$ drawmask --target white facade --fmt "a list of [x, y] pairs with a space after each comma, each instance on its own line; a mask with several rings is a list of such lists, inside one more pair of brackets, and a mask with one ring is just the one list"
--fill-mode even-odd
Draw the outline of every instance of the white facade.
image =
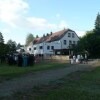
[[34, 44], [30, 43], [32, 44], [28, 46], [27, 49], [28, 52], [35, 55], [38, 54], [54, 54], [54, 50], [57, 50], [55, 49], [60, 50], [65, 49], [69, 49], [69, 45], [72, 44], [77, 44], [78, 40], [79, 42], [79, 37], [77, 35], [74, 31], [69, 31], [71, 30], [67, 31], [66, 32], [60, 39], [59, 39], [55, 41], [49, 41], [51, 42], [45, 41], [41, 43]]

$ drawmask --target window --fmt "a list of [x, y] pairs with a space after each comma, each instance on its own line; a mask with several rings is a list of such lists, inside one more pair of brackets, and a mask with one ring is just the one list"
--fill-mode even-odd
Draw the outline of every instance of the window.
[[75, 41], [73, 41], [73, 44], [75, 44]]
[[50, 46], [47, 46], [47, 50], [51, 49], [50, 48]]
[[34, 47], [34, 50], [36, 50], [36, 47]]
[[71, 37], [71, 33], [68, 33], [68, 37]]
[[72, 35], [73, 39], [75, 36], [75, 34], [73, 32]]
[[31, 48], [29, 48], [29, 51], [31, 51]]
[[63, 44], [66, 45], [67, 43], [66, 39], [65, 41], [64, 39]]
[[52, 51], [54, 48], [54, 46], [51, 46]]
[[41, 49], [43, 49], [43, 46], [38, 47]]
[[72, 43], [71, 39], [70, 41], [69, 39], [69, 45], [73, 44]]

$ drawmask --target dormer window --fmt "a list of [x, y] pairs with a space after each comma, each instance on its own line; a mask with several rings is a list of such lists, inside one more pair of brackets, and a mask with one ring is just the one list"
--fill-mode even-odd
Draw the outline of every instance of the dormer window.
[[72, 38], [76, 37], [75, 36], [74, 32], [73, 34], [72, 32]]
[[68, 33], [68, 37], [71, 37], [71, 33]]

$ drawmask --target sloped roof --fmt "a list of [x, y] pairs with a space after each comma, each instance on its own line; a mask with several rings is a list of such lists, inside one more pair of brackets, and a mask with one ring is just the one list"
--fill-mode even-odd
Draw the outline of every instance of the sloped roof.
[[33, 40], [33, 44], [35, 44], [39, 42], [41, 38], [39, 37], [40, 38], [36, 38]]
[[44, 36], [46, 37], [42, 37], [34, 39], [33, 44], [36, 44], [41, 43], [45, 41], [50, 37], [48, 36]]
[[62, 38], [66, 33], [66, 32], [71, 31], [75, 32], [73, 30], [69, 29], [64, 29], [62, 30], [51, 34], [51, 35], [38, 38], [34, 39], [33, 44], [36, 44], [44, 42], [44, 41], [49, 42], [56, 41]]
[[56, 41], [62, 38], [66, 33], [66, 32], [71, 31], [73, 31], [69, 29], [65, 29], [54, 33], [50, 36], [49, 37], [46, 41], [49, 42]]

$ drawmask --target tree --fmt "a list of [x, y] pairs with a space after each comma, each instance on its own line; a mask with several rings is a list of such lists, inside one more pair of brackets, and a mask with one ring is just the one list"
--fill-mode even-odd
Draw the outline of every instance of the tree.
[[0, 56], [4, 54], [4, 48], [5, 44], [4, 46], [4, 41], [2, 33], [0, 31]]
[[34, 40], [34, 38], [33, 33], [32, 35], [31, 33], [27, 35], [26, 40], [26, 45], [30, 45], [28, 44]]
[[51, 35], [54, 33], [51, 31], [50, 34]]
[[10, 52], [9, 46], [6, 44], [1, 43], [0, 46], [0, 55], [4, 55]]
[[45, 34], [43, 34], [43, 37], [45, 37]]
[[94, 30], [95, 34], [100, 35], [100, 14], [98, 12], [95, 22], [95, 29]]
[[100, 37], [98, 36], [97, 38], [95, 32], [93, 31], [87, 31], [86, 34], [87, 35], [85, 35], [81, 38], [80, 39], [80, 40], [77, 45], [76, 48], [77, 51], [82, 53], [86, 51], [88, 52], [91, 57], [96, 57], [94, 58], [99, 57], [100, 57]]
[[4, 44], [2, 43], [0, 43], [0, 56], [4, 54]]
[[11, 52], [15, 52], [16, 50], [16, 42], [11, 40], [12, 39], [8, 40], [7, 44], [9, 47], [9, 51]]
[[38, 34], [37, 36], [36, 34], [36, 38], [39, 38]]
[[4, 45], [4, 39], [2, 33], [0, 31], [0, 43], [3, 43]]
[[77, 45], [76, 48], [78, 52], [82, 52], [87, 51], [91, 57], [96, 57], [94, 58], [100, 57], [100, 15], [98, 12], [98, 14], [95, 21], [95, 26], [93, 30], [91, 31], [87, 31], [85, 35], [81, 38], [80, 39], [80, 40]]
[[16, 47], [16, 49], [20, 49], [21, 46], [22, 48], [22, 46], [19, 42]]
[[47, 33], [46, 36], [49, 36], [49, 33]]

